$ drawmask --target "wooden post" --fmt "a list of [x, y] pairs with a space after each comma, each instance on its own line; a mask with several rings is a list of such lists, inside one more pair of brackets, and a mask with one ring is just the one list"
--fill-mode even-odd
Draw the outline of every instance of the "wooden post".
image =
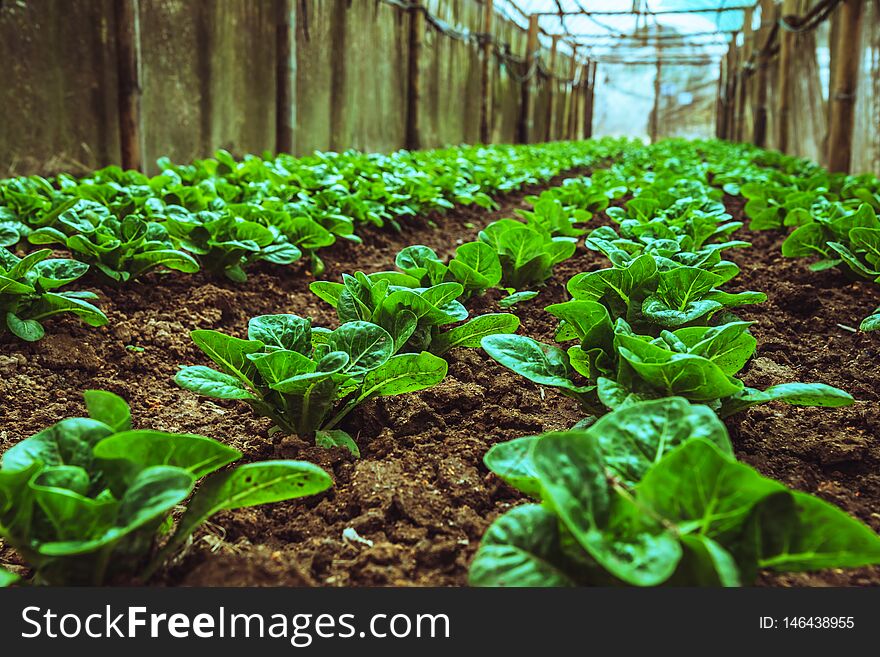
[[568, 113], [563, 117], [566, 119], [565, 126], [565, 139], [570, 140], [574, 138], [574, 132], [573, 128], [576, 109], [576, 86], [577, 64], [577, 47], [575, 46], [570, 57], [568, 93], [568, 101], [567, 105]]
[[772, 30], [778, 19], [778, 7], [773, 0], [761, 0], [761, 7], [762, 24], [759, 33], [758, 47], [760, 48], [756, 63], [757, 69], [755, 87], [755, 109], [753, 135], [753, 142], [757, 147], [765, 148], [767, 140], [767, 105], [769, 54], [764, 48], [770, 49], [768, 39]]
[[482, 44], [481, 79], [481, 103], [480, 126], [480, 141], [484, 144], [490, 143], [492, 139], [492, 124], [491, 120], [493, 92], [492, 87], [491, 68], [493, 49], [492, 26], [494, 13], [493, 0], [484, 0], [483, 29], [484, 39]]
[[409, 11], [410, 23], [409, 46], [407, 108], [406, 121], [406, 149], [411, 150], [416, 150], [422, 147], [421, 140], [420, 104], [421, 96], [421, 68], [420, 63], [425, 31], [425, 17], [421, 5], [415, 5]]
[[753, 32], [752, 27], [753, 9], [749, 8], [744, 11], [743, 36], [743, 43], [738, 70], [739, 79], [736, 112], [735, 132], [734, 139], [738, 141], [745, 141], [745, 116], [748, 92], [748, 82], [749, 78], [746, 66], [749, 61], [752, 51]]
[[140, 104], [141, 96], [140, 65], [139, 0], [115, 0], [115, 31], [117, 47], [119, 135], [120, 139], [121, 163], [124, 169], [143, 170], [143, 158]]
[[656, 67], [654, 83], [654, 100], [650, 126], [650, 135], [651, 143], [657, 143], [659, 135], [659, 117], [661, 101], [662, 59], [662, 41], [660, 38], [660, 28], [658, 23], [656, 32], [657, 36], [656, 55]]
[[588, 139], [592, 138], [593, 108], [594, 110], [594, 94], [597, 66], [596, 60], [589, 63], [587, 82], [586, 101], [584, 124], [584, 138]]
[[545, 141], [551, 141], [556, 139], [556, 130], [557, 126], [556, 113], [556, 97], [558, 90], [558, 79], [556, 76], [556, 69], [559, 35], [553, 35], [551, 47], [549, 68], [551, 76], [548, 100], [548, 116], [546, 124]]
[[724, 64], [723, 58], [719, 63], [719, 73], [717, 90], [715, 120], [716, 120], [715, 133], [716, 138], [720, 139], [724, 138], [723, 132], [724, 116], [724, 104], [723, 95], [725, 87]]
[[[795, 36], [791, 31], [780, 28], [780, 45], [778, 69], [777, 127], [778, 135], [777, 149], [784, 153], [789, 151], [789, 120], [792, 91], [792, 77], [794, 73], [791, 69], [791, 63]], [[783, 0], [782, 13], [783, 18], [795, 18], [797, 14], [797, 0]]]
[[589, 60], [581, 66], [581, 88], [578, 97], [579, 101], [578, 111], [576, 117], [576, 139], [583, 139], [587, 138], [586, 120], [587, 118], [587, 107], [589, 99], [589, 88], [590, 64]]
[[294, 98], [296, 78], [295, 19], [293, 0], [278, 0], [278, 14], [276, 23], [276, 153], [294, 153], [294, 134], [296, 122], [296, 107]]
[[737, 71], [737, 64], [738, 50], [737, 43], [738, 33], [733, 33], [730, 47], [728, 51], [727, 69], [728, 79], [727, 107], [725, 117], [725, 129], [726, 139], [731, 140], [735, 140], [735, 116], [738, 80]]
[[830, 99], [830, 108], [827, 162], [830, 171], [850, 173], [851, 163], [855, 106], [861, 49], [860, 38], [863, 0], [844, 0], [839, 10], [839, 22], [837, 33], [836, 57], [832, 64], [835, 71], [833, 93]]
[[537, 57], [539, 44], [538, 39], [538, 14], [532, 14], [529, 18], [529, 23], [524, 61], [526, 65], [525, 78], [522, 83], [521, 94], [521, 107], [519, 129], [519, 143], [529, 143], [534, 136], [534, 115], [532, 87], [534, 78], [536, 77]]

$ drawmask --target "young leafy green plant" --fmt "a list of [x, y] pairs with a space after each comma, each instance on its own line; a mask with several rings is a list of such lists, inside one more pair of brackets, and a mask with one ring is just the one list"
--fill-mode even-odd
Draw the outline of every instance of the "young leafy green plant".
[[416, 287], [428, 287], [448, 282], [459, 283], [463, 289], [462, 297], [468, 297], [498, 286], [502, 275], [501, 265], [497, 254], [487, 243], [477, 241], [464, 243], [456, 249], [456, 255], [446, 265], [430, 247], [419, 245], [406, 247], [397, 254], [395, 264], [400, 270], [417, 281]]
[[880, 330], [880, 306], [874, 312], [863, 320], [860, 325], [860, 330], [867, 332], [876, 330]]
[[1, 567], [0, 568], [0, 588], [8, 587], [14, 584], [20, 580], [19, 576]]
[[782, 254], [787, 257], [806, 257], [819, 256], [820, 260], [811, 265], [811, 269], [818, 271], [843, 264], [858, 277], [880, 282], [880, 222], [873, 208], [867, 204], [862, 204], [855, 212], [839, 214], [830, 219], [818, 217], [794, 230], [786, 239], [782, 247]]
[[486, 465], [506, 482], [543, 503], [518, 506], [494, 522], [487, 531], [470, 567], [469, 582], [476, 586], [686, 585], [691, 586], [737, 586], [753, 582], [760, 568], [783, 572], [836, 568], [850, 568], [880, 563], [880, 538], [870, 528], [819, 498], [790, 489], [734, 459], [725, 427], [706, 406], [692, 406], [679, 397], [642, 402], [603, 417], [588, 429], [549, 433], [496, 445], [485, 457]]
[[[589, 221], [593, 214], [584, 208], [567, 207], [558, 199], [542, 195], [542, 197], [533, 197], [533, 207], [532, 211], [518, 210], [517, 214], [526, 220], [528, 224], [536, 226], [540, 231], [549, 233], [553, 237], [562, 236], [566, 237], [577, 238], [586, 233], [586, 229], [578, 226]], [[602, 201], [607, 205], [607, 199], [603, 197]]]
[[510, 291], [523, 290], [542, 284], [552, 275], [554, 266], [571, 257], [576, 249], [576, 238], [560, 236], [554, 237], [544, 226], [533, 224], [524, 224], [512, 219], [503, 219], [492, 223], [479, 233], [479, 240], [489, 245], [498, 255], [502, 270], [501, 285]]
[[28, 341], [37, 341], [46, 333], [40, 321], [58, 314], [72, 313], [91, 326], [101, 326], [107, 324], [107, 317], [88, 301], [98, 299], [96, 294], [85, 291], [59, 291], [58, 289], [78, 279], [88, 270], [88, 265], [75, 260], [51, 258], [51, 250], [44, 249], [33, 252], [23, 258], [19, 258], [5, 248], [0, 247], [0, 313], [3, 317], [0, 334], [6, 329], [19, 338]]
[[204, 366], [183, 367], [174, 378], [179, 386], [208, 397], [241, 400], [252, 406], [257, 413], [272, 420], [280, 431], [305, 437], [315, 437], [320, 444], [343, 444], [355, 455], [359, 454], [357, 445], [348, 434], [336, 428], [340, 421], [357, 406], [374, 397], [397, 395], [425, 389], [441, 381], [447, 373], [447, 362], [428, 352], [395, 355], [393, 337], [381, 326], [365, 321], [348, 321], [333, 331], [311, 327], [311, 320], [289, 314], [257, 316], [249, 320], [247, 341], [210, 330], [197, 330], [190, 333], [197, 346], [219, 366], [220, 371]]
[[[490, 313], [473, 318], [447, 331], [442, 328], [468, 319], [468, 311], [458, 300], [464, 293], [464, 286], [457, 282], [444, 282], [425, 287], [416, 287], [420, 281], [413, 274], [420, 273], [414, 268], [409, 268], [410, 273], [388, 272], [343, 274], [343, 283], [316, 281], [309, 286], [315, 294], [334, 307], [341, 322], [366, 321], [380, 326], [392, 336], [394, 352], [427, 350], [440, 356], [453, 347], [479, 347], [481, 339], [488, 335], [513, 332], [519, 327], [519, 320], [515, 315], [507, 313]], [[431, 261], [423, 257], [419, 262], [426, 264]], [[412, 251], [406, 258], [414, 259]]]
[[557, 335], [560, 340], [578, 339], [579, 343], [566, 350], [519, 335], [491, 335], [481, 342], [485, 351], [499, 363], [536, 383], [558, 388], [562, 394], [577, 399], [590, 414], [601, 415], [604, 409], [618, 409], [642, 400], [670, 396], [679, 396], [709, 405], [723, 418], [752, 406], [777, 400], [796, 405], [830, 407], [848, 406], [853, 403], [852, 397], [842, 390], [820, 383], [791, 383], [775, 385], [763, 391], [747, 387], [735, 376], [755, 353], [756, 341], [748, 331], [749, 322], [733, 322], [715, 327], [686, 327], [671, 332], [663, 330], [657, 338], [636, 334], [622, 318], [612, 323], [606, 308], [595, 301], [572, 301], [547, 308], [564, 321]]
[[714, 314], [724, 309], [766, 301], [766, 294], [749, 291], [730, 293], [717, 289], [726, 278], [703, 268], [679, 265], [664, 270], [664, 260], [646, 253], [637, 257], [624, 266], [582, 273], [573, 277], [567, 284], [568, 291], [576, 301], [596, 301], [606, 306], [612, 319], [623, 318], [637, 329], [656, 334], [661, 330], [708, 323]]
[[76, 206], [61, 214], [56, 227], [47, 226], [36, 230], [29, 235], [29, 242], [36, 244], [60, 244], [66, 247], [79, 259], [91, 265], [110, 279], [118, 283], [124, 283], [153, 269], [162, 267], [189, 273], [198, 272], [199, 266], [195, 259], [187, 253], [174, 248], [164, 227], [159, 223], [145, 220], [137, 215], [129, 215], [120, 221], [108, 213], [105, 207], [81, 201]]
[[181, 249], [198, 256], [199, 260], [207, 270], [217, 274], [221, 273], [234, 282], [244, 282], [247, 278], [244, 269], [252, 263], [260, 260], [283, 265], [289, 264], [300, 258], [303, 253], [295, 246], [287, 242], [275, 226], [268, 227], [254, 221], [249, 221], [227, 214], [206, 211], [191, 213], [182, 208], [172, 206], [166, 210], [165, 224], [170, 236]]
[[[85, 392], [89, 418], [68, 418], [16, 444], [4, 453], [0, 462], [0, 534], [34, 570], [34, 583], [56, 585], [99, 585], [109, 581], [149, 576], [205, 521], [220, 510], [241, 508], [320, 493], [333, 485], [329, 475], [313, 464], [295, 461], [262, 461], [219, 471], [242, 456], [240, 452], [204, 436], [132, 429], [129, 407], [120, 397], [105, 391]], [[172, 512], [179, 505], [187, 506], [172, 535], [167, 536]]]

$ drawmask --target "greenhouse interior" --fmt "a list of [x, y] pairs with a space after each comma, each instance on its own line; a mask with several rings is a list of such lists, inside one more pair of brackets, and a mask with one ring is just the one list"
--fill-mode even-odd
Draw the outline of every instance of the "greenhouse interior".
[[[668, 587], [833, 588], [880, 586], [880, 0], [0, 0], [0, 589], [12, 592], [83, 586], [125, 590], [221, 587], [443, 588]], [[848, 613], [815, 621], [816, 627], [852, 629]]]

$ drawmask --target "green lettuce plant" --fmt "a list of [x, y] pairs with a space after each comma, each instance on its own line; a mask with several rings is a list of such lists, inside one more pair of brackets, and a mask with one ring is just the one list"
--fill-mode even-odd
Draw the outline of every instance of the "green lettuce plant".
[[488, 336], [482, 340], [483, 349], [499, 363], [536, 383], [558, 388], [562, 394], [577, 399], [590, 414], [600, 415], [607, 409], [621, 408], [642, 400], [670, 396], [680, 396], [696, 402], [705, 402], [723, 418], [752, 406], [777, 400], [796, 405], [834, 407], [852, 405], [853, 398], [842, 390], [820, 383], [790, 383], [775, 385], [763, 391], [748, 387], [735, 376], [754, 354], [757, 342], [748, 331], [749, 322], [732, 322], [716, 327], [699, 326], [661, 332], [659, 337], [639, 335], [622, 319], [612, 322], [606, 308], [597, 302], [573, 301], [547, 308], [565, 321], [561, 339], [576, 338], [579, 343], [565, 350], [519, 335]]
[[690, 586], [735, 586], [751, 584], [760, 569], [785, 572], [858, 567], [880, 562], [880, 538], [871, 529], [830, 504], [766, 478], [734, 458], [725, 427], [706, 406], [692, 406], [682, 398], [642, 402], [603, 417], [588, 429], [548, 433], [496, 445], [484, 457], [491, 471], [538, 502], [513, 508], [494, 522], [486, 532], [470, 567], [469, 582], [475, 586], [685, 585]]
[[[653, 333], [661, 330], [708, 323], [716, 313], [734, 307], [766, 301], [766, 294], [749, 291], [730, 293], [718, 289], [728, 278], [701, 267], [680, 265], [666, 268], [664, 259], [645, 253], [623, 266], [581, 273], [568, 280], [567, 289], [575, 301], [597, 301], [607, 308], [612, 319], [623, 318], [638, 329]], [[565, 305], [556, 305], [555, 309], [563, 309]]]
[[282, 265], [290, 264], [302, 256], [300, 249], [287, 242], [275, 226], [268, 227], [254, 221], [248, 221], [232, 215], [206, 211], [191, 213], [179, 208], [177, 212], [170, 211], [166, 214], [164, 224], [171, 238], [179, 248], [196, 255], [206, 270], [217, 274], [221, 273], [234, 282], [244, 282], [247, 278], [245, 268], [257, 261], [265, 261]]
[[315, 437], [320, 444], [345, 446], [357, 456], [358, 446], [347, 433], [336, 428], [340, 421], [357, 406], [375, 397], [397, 395], [425, 389], [441, 381], [447, 373], [447, 362], [428, 352], [396, 354], [392, 337], [383, 327], [366, 321], [348, 321], [333, 331], [311, 327], [311, 320], [288, 314], [255, 316], [248, 323], [248, 339], [244, 340], [210, 330], [196, 330], [191, 333], [194, 342], [220, 369], [192, 365], [182, 368], [174, 378], [179, 386], [208, 397], [243, 400], [259, 414], [272, 420], [279, 431], [304, 437]]
[[[120, 397], [106, 391], [89, 391], [84, 394], [90, 417], [66, 419], [12, 446], [0, 459], [0, 536], [19, 553], [34, 573], [34, 583], [56, 585], [100, 584], [123, 578], [148, 577], [205, 521], [219, 511], [275, 502], [319, 493], [333, 485], [330, 476], [313, 464], [295, 461], [261, 461], [223, 470], [242, 453], [208, 437], [132, 428], [129, 407]], [[186, 509], [171, 532], [173, 510], [182, 504]]]
[[464, 243], [457, 248], [455, 256], [446, 263], [429, 247], [418, 245], [406, 247], [396, 255], [395, 264], [399, 270], [413, 278], [415, 282], [410, 286], [425, 288], [442, 283], [459, 283], [463, 289], [462, 298], [480, 294], [499, 285], [502, 274], [501, 265], [497, 253], [486, 243], [477, 241]]
[[36, 341], [44, 336], [45, 330], [40, 321], [59, 314], [70, 313], [92, 326], [101, 326], [107, 324], [107, 316], [89, 302], [98, 296], [88, 291], [63, 291], [59, 289], [81, 277], [88, 269], [88, 265], [71, 259], [51, 258], [51, 249], [37, 250], [21, 258], [0, 246], [0, 313], [3, 317], [0, 334], [6, 329], [18, 338], [28, 341]]
[[[316, 281], [309, 286], [315, 294], [334, 307], [341, 322], [364, 321], [380, 326], [392, 336], [394, 351], [429, 351], [440, 356], [453, 347], [478, 347], [483, 337], [498, 333], [512, 333], [519, 327], [519, 319], [510, 313], [491, 313], [468, 319], [468, 311], [458, 299], [464, 294], [464, 285], [457, 282], [444, 282], [425, 287], [416, 287], [421, 281], [411, 274], [419, 273], [413, 268], [409, 268], [410, 273], [388, 272], [344, 274], [342, 283]], [[463, 321], [463, 324], [447, 329], [451, 325]], [[430, 260], [418, 261], [427, 265]]]
[[571, 257], [576, 249], [576, 238], [563, 236], [555, 237], [544, 227], [536, 224], [525, 224], [512, 219], [503, 219], [491, 223], [479, 233], [479, 240], [486, 243], [497, 253], [502, 269], [501, 285], [511, 291], [523, 290], [543, 284], [551, 276], [556, 265]]
[[77, 206], [66, 211], [58, 218], [57, 227], [47, 226], [35, 230], [28, 238], [32, 244], [59, 244], [69, 249], [75, 257], [91, 265], [111, 280], [121, 284], [154, 269], [165, 268], [190, 273], [198, 271], [198, 263], [192, 256], [173, 247], [166, 230], [160, 223], [145, 220], [138, 215], [129, 215], [120, 220], [107, 213], [106, 208], [97, 204], [80, 201]]

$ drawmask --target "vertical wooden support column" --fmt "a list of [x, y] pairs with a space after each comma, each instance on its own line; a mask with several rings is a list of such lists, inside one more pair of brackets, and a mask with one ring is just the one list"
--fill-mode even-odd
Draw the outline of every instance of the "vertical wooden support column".
[[594, 110], [594, 95], [597, 66], [597, 61], [591, 61], [588, 65], [588, 69], [585, 113], [584, 122], [584, 138], [588, 139], [592, 138], [593, 108]]
[[769, 51], [771, 44], [767, 41], [778, 19], [778, 6], [771, 0], [761, 0], [761, 13], [762, 21], [757, 46], [760, 50], [756, 61], [755, 102], [755, 108], [753, 138], [753, 143], [757, 146], [764, 148], [767, 142], [767, 103], [768, 87]]
[[537, 76], [537, 59], [539, 43], [538, 38], [538, 15], [532, 14], [529, 18], [529, 25], [527, 35], [526, 49], [524, 60], [526, 64], [525, 77], [522, 83], [521, 94], [521, 107], [518, 139], [520, 143], [528, 143], [535, 137], [534, 126], [534, 98], [532, 92], [533, 83]]
[[738, 33], [734, 32], [732, 36], [731, 44], [727, 54], [727, 75], [728, 79], [727, 104], [725, 116], [725, 129], [726, 139], [731, 140], [735, 139], [734, 129], [735, 127], [735, 114], [738, 82], [737, 69], [738, 46], [737, 45]]
[[546, 124], [545, 141], [551, 141], [556, 139], [557, 126], [556, 111], [556, 98], [558, 91], [558, 79], [556, 76], [556, 70], [557, 58], [559, 35], [553, 35], [551, 47], [549, 69], [551, 77], [548, 98], [548, 115]]
[[481, 79], [480, 141], [484, 144], [490, 143], [492, 138], [492, 104], [493, 94], [491, 77], [493, 48], [492, 26], [494, 13], [493, 0], [484, 0], [483, 29], [484, 39], [482, 44]]
[[143, 171], [143, 158], [140, 102], [141, 98], [140, 63], [139, 0], [115, 0], [115, 32], [117, 47], [118, 96], [119, 130], [122, 168]]
[[715, 117], [716, 124], [715, 127], [715, 135], [719, 140], [724, 138], [723, 132], [724, 118], [724, 105], [723, 96], [725, 87], [724, 62], [723, 57], [719, 63], [718, 84], [717, 89]]
[[745, 141], [745, 125], [747, 101], [749, 93], [749, 73], [747, 66], [751, 56], [753, 47], [753, 32], [752, 27], [753, 9], [749, 8], [744, 11], [743, 36], [743, 43], [738, 71], [739, 79], [736, 112], [735, 141]]
[[[789, 152], [789, 136], [790, 110], [792, 91], [792, 77], [794, 73], [791, 66], [795, 35], [790, 31], [780, 27], [780, 44], [778, 68], [777, 124], [777, 132], [778, 136], [777, 149], [784, 153]], [[782, 18], [795, 18], [797, 14], [797, 0], [784, 0], [782, 7]]]
[[[660, 127], [659, 117], [661, 102], [662, 82], [662, 50], [661, 41], [658, 37], [656, 51], [656, 66], [654, 82], [654, 99], [650, 127], [650, 135], [651, 143], [656, 143], [659, 137]], [[659, 38], [659, 26], [657, 32]]]
[[410, 25], [409, 44], [408, 79], [407, 110], [406, 117], [406, 149], [415, 150], [421, 148], [421, 123], [420, 119], [421, 89], [421, 59], [425, 30], [425, 16], [421, 5], [415, 5], [409, 11]]
[[577, 55], [577, 48], [575, 45], [570, 56], [568, 80], [567, 99], [566, 107], [567, 111], [564, 115], [565, 122], [564, 129], [564, 139], [569, 140], [574, 139], [574, 117], [576, 110], [576, 105], [575, 101], [576, 97]]
[[580, 92], [578, 95], [578, 111], [576, 117], [576, 139], [585, 139], [587, 131], [586, 128], [586, 119], [589, 89], [590, 62], [588, 61], [581, 66], [581, 81]]
[[296, 121], [295, 89], [296, 81], [295, 9], [293, 0], [277, 0], [276, 35], [276, 153], [294, 153], [294, 136]]
[[849, 173], [851, 165], [855, 105], [861, 48], [860, 39], [863, 0], [844, 0], [840, 8], [835, 59], [832, 63], [835, 73], [830, 105], [827, 163], [831, 171]]

